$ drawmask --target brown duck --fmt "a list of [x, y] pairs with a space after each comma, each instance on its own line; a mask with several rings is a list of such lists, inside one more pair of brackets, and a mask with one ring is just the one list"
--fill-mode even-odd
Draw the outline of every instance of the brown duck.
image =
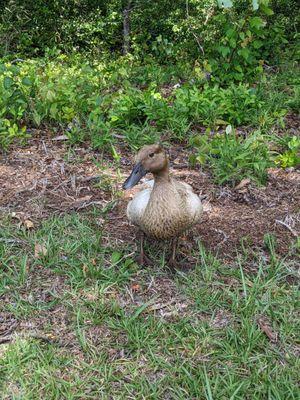
[[171, 177], [169, 173], [169, 163], [167, 155], [162, 146], [158, 144], [143, 146], [136, 156], [136, 162], [130, 175], [123, 184], [123, 189], [129, 189], [136, 185], [149, 171], [153, 174], [154, 180], [148, 182], [148, 187], [136, 194], [134, 198], [129, 203], [127, 209], [127, 214], [129, 221], [138, 227], [141, 231], [141, 246], [139, 260], [140, 264], [145, 264], [150, 261], [145, 254], [143, 246], [144, 240], [144, 235], [151, 237], [157, 240], [168, 240], [172, 239], [172, 255], [168, 266], [176, 267], [175, 255], [179, 235], [190, 228], [199, 221], [202, 211], [202, 205], [200, 199], [193, 191], [191, 186], [183, 182], [180, 182]]

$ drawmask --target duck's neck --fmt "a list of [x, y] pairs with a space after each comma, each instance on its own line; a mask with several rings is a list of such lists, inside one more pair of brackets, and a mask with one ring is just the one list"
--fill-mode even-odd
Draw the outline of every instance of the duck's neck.
[[154, 182], [156, 186], [158, 185], [165, 184], [169, 182], [170, 182], [169, 166], [167, 165], [165, 168], [155, 173], [153, 173], [154, 178]]

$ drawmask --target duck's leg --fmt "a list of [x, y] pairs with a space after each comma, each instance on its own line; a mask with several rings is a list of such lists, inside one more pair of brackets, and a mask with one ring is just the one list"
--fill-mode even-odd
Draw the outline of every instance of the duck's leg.
[[140, 235], [140, 253], [138, 257], [137, 255], [136, 261], [137, 261], [139, 265], [147, 266], [148, 265], [152, 265], [153, 263], [151, 259], [145, 254], [144, 249], [145, 234], [141, 230]]
[[172, 239], [172, 254], [169, 260], [168, 264], [171, 269], [174, 270], [178, 268], [178, 262], [176, 260], [176, 254], [178, 243], [178, 237], [176, 237]]

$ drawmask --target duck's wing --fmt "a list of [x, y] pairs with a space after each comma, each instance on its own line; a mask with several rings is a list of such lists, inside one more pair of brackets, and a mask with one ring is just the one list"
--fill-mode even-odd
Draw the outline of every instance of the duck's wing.
[[203, 212], [203, 207], [200, 199], [198, 195], [197, 195], [191, 191], [190, 190], [187, 194], [187, 206], [189, 210], [189, 214], [190, 214], [192, 218], [193, 224], [198, 222]]
[[179, 190], [182, 190], [186, 192], [193, 192], [193, 190], [192, 186], [187, 183], [182, 181], [178, 181], [174, 179], [172, 179], [173, 182]]
[[185, 194], [187, 201], [188, 214], [190, 215], [192, 223], [196, 223], [198, 222], [203, 211], [203, 207], [200, 199], [198, 195], [193, 192], [193, 187], [185, 182], [180, 182], [176, 181], [176, 185], [180, 190], [181, 191], [183, 190]]

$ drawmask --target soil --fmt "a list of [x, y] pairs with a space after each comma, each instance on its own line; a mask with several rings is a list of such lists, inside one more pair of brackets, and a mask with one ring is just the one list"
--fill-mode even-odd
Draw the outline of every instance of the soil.
[[[107, 218], [115, 223], [105, 223], [106, 238], [120, 244], [131, 244], [135, 237], [135, 230], [127, 221], [125, 212], [128, 199], [138, 187], [132, 191], [124, 193], [121, 188], [122, 181], [130, 172], [131, 158], [123, 147], [118, 149], [122, 155], [119, 170], [112, 166], [112, 160], [87, 147], [75, 147], [71, 149], [61, 140], [45, 139], [32, 139], [27, 146], [13, 149], [0, 160], [0, 212], [4, 215], [10, 214], [22, 221], [31, 221], [36, 227], [41, 220], [55, 214], [74, 212], [80, 212], [94, 206], [103, 210], [114, 198], [116, 200]], [[266, 187], [258, 187], [244, 179], [236, 188], [215, 186], [208, 171], [188, 168], [188, 152], [179, 146], [173, 146], [169, 151], [172, 172], [174, 176], [192, 185], [196, 193], [201, 197], [205, 210], [202, 221], [183, 241], [185, 250], [193, 245], [193, 237], [200, 238], [206, 249], [229, 261], [235, 257], [237, 252], [246, 247], [250, 250], [265, 250], [265, 234], [275, 235], [278, 254], [287, 255], [300, 231], [300, 172], [294, 169], [285, 170], [279, 169], [270, 169]]]
[[[135, 228], [128, 223], [125, 212], [128, 200], [139, 187], [127, 192], [122, 191], [121, 184], [130, 171], [131, 158], [125, 148], [117, 148], [121, 156], [119, 171], [113, 164], [113, 160], [87, 147], [68, 147], [63, 140], [43, 139], [36, 138], [29, 141], [28, 145], [13, 149], [0, 159], [0, 219], [10, 215], [20, 224], [31, 224], [34, 229], [45, 219], [55, 214], [80, 213], [95, 207], [101, 210], [110, 206], [107, 218], [96, 222], [104, 227], [103, 240], [121, 247], [131, 246], [135, 241]], [[200, 239], [206, 250], [218, 255], [229, 267], [234, 266], [237, 252], [247, 249], [249, 270], [257, 268], [256, 260], [257, 254], [269, 257], [264, 238], [266, 234], [272, 234], [276, 239], [276, 252], [289, 259], [297, 269], [295, 240], [300, 231], [300, 172], [296, 170], [271, 169], [266, 187], [258, 187], [245, 180], [234, 188], [215, 185], [208, 171], [188, 168], [188, 152], [181, 146], [172, 146], [169, 150], [172, 172], [178, 179], [188, 182], [202, 199], [205, 211], [201, 223], [181, 240], [180, 252], [188, 267], [194, 267], [195, 261], [191, 255], [191, 247], [197, 248], [196, 239]], [[8, 293], [2, 297], [2, 308], [0, 312], [0, 339], [7, 341], [9, 336], [17, 332], [31, 334], [41, 333], [38, 339], [48, 341], [50, 331], [59, 344], [78, 357], [84, 357], [72, 326], [70, 314], [63, 304], [55, 304], [48, 309], [40, 310], [30, 318], [17, 318], [4, 307], [12, 302], [13, 293]], [[132, 308], [156, 297], [158, 301], [149, 309], [168, 321], [191, 312], [191, 302], [179, 293], [172, 276], [145, 276], [147, 282], [141, 283], [138, 273], [135, 279], [124, 294], [111, 293], [130, 314]], [[29, 303], [40, 301], [49, 304], [68, 289], [64, 277], [56, 275], [53, 271], [37, 267], [30, 274], [20, 296]], [[89, 326], [86, 335], [91, 341], [104, 340], [118, 340], [109, 338], [111, 333], [105, 326], [97, 327]], [[211, 323], [216, 327], [228, 325], [233, 318], [221, 309]], [[234, 279], [229, 278], [227, 285], [235, 285]], [[92, 296], [83, 290], [80, 296]], [[110, 358], [119, 357], [112, 351]], [[265, 334], [270, 334], [266, 327]]]

